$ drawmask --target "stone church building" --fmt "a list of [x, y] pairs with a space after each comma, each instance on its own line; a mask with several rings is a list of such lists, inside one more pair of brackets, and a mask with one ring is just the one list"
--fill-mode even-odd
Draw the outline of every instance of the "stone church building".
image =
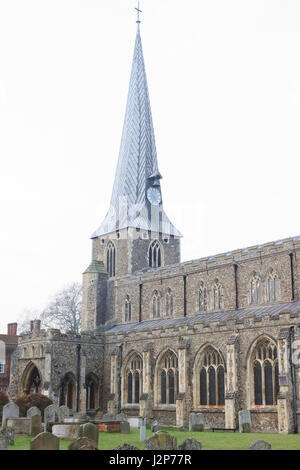
[[190, 411], [203, 412], [206, 427], [236, 428], [239, 410], [250, 410], [253, 429], [259, 431], [297, 432], [300, 414], [300, 378], [299, 355], [296, 346], [300, 340], [300, 236], [182, 263], [180, 257], [181, 234], [168, 218], [164, 210], [151, 111], [139, 25], [137, 32], [121, 146], [109, 210], [99, 229], [92, 236], [92, 261], [83, 275], [82, 330], [80, 334], [41, 329], [40, 321], [32, 322], [31, 332], [19, 338], [19, 345], [13, 356], [12, 375], [9, 392], [12, 399], [24, 392], [38, 391], [48, 395], [60, 405], [65, 404], [76, 411], [95, 410], [158, 419], [161, 423], [179, 426], [187, 425]]

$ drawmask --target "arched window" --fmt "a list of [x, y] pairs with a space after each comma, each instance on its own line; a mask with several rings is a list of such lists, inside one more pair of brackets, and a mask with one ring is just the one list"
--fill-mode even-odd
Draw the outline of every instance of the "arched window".
[[142, 383], [143, 363], [142, 359], [136, 352], [128, 362], [125, 372], [125, 393], [127, 400], [125, 399], [128, 404], [138, 404], [140, 400], [140, 396], [142, 392]]
[[211, 346], [208, 346], [201, 354], [197, 367], [198, 370], [197, 375], [199, 382], [199, 401], [198, 405], [205, 406], [225, 406], [225, 380], [224, 365], [222, 357], [218, 351]]
[[176, 396], [178, 389], [178, 360], [176, 355], [171, 351], [167, 351], [160, 360], [158, 367], [158, 384], [160, 400], [158, 401], [162, 404], [176, 404]]
[[207, 288], [202, 281], [200, 283], [198, 295], [198, 308], [199, 312], [206, 312], [207, 310]]
[[255, 273], [251, 276], [250, 283], [250, 304], [257, 304], [261, 302], [261, 279], [259, 275]]
[[74, 375], [70, 372], [63, 377], [59, 390], [59, 405], [65, 405], [70, 409], [75, 409], [76, 393], [76, 380]]
[[92, 373], [89, 373], [86, 378], [86, 409], [94, 409], [98, 407], [99, 405], [99, 383], [98, 379], [96, 375]]
[[126, 296], [125, 303], [125, 322], [127, 322], [131, 321], [131, 304], [130, 297], [128, 296]]
[[267, 280], [267, 301], [270, 302], [274, 302], [278, 300], [279, 300], [279, 280], [277, 274], [272, 270], [268, 273]]
[[149, 266], [154, 268], [161, 267], [162, 265], [162, 248], [159, 242], [160, 241], [155, 240], [150, 244], [149, 251]]
[[212, 302], [213, 310], [221, 310], [222, 308], [222, 287], [218, 280], [216, 279], [212, 287], [212, 297], [213, 295]]
[[160, 316], [160, 293], [159, 295], [158, 291], [154, 291], [153, 295], [152, 296], [152, 306], [153, 318], [159, 318]]
[[169, 317], [173, 315], [173, 295], [171, 289], [168, 289], [166, 293], [165, 300], [165, 313], [166, 317]]
[[107, 263], [106, 267], [109, 275], [111, 277], [115, 276], [116, 272], [116, 250], [114, 244], [110, 241], [107, 246], [106, 257]]
[[252, 354], [251, 365], [251, 372], [253, 379], [253, 403], [257, 406], [269, 406], [277, 404], [277, 397], [279, 389], [278, 361], [277, 354], [277, 348], [275, 343], [269, 339], [265, 338], [256, 345], [256, 346]]

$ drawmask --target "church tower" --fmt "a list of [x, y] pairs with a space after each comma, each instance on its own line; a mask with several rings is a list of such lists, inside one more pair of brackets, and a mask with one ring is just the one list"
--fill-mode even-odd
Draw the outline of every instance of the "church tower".
[[82, 324], [83, 330], [94, 330], [100, 325], [106, 323], [109, 317], [108, 313], [113, 281], [122, 276], [131, 275], [141, 270], [154, 269], [180, 262], [180, 233], [171, 222], [164, 211], [161, 184], [162, 177], [158, 168], [156, 147], [140, 30], [139, 9], [138, 10], [137, 31], [124, 124], [118, 161], [109, 210], [100, 226], [92, 235], [92, 262], [83, 276], [83, 301]]

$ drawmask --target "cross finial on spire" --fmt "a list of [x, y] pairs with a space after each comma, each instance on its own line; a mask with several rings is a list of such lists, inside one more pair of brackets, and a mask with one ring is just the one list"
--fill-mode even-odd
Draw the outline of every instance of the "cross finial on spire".
[[134, 9], [138, 10], [137, 11], [137, 24], [139, 25], [141, 23], [140, 18], [140, 13], [142, 13], [142, 11], [140, 9], [140, 1], [138, 0], [138, 7]]

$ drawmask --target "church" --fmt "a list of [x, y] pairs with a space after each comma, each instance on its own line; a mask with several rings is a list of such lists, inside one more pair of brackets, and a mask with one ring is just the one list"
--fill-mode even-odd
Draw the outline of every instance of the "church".
[[83, 274], [82, 330], [80, 334], [52, 329], [43, 331], [39, 320], [32, 321], [30, 332], [19, 337], [18, 346], [13, 355], [9, 393], [12, 400], [24, 393], [39, 392], [51, 397], [54, 402], [80, 412], [124, 413], [129, 416], [142, 416], [151, 421], [157, 419], [163, 425], [186, 426], [191, 412], [202, 412], [206, 427], [237, 428], [239, 410], [250, 410], [253, 431], [288, 433], [298, 432], [300, 413], [300, 381], [299, 352], [294, 348], [300, 338], [300, 236], [181, 263], [180, 248], [182, 235], [169, 219], [164, 208], [149, 95], [141, 39], [139, 18], [121, 145], [109, 210], [100, 226], [92, 235], [92, 260]]

